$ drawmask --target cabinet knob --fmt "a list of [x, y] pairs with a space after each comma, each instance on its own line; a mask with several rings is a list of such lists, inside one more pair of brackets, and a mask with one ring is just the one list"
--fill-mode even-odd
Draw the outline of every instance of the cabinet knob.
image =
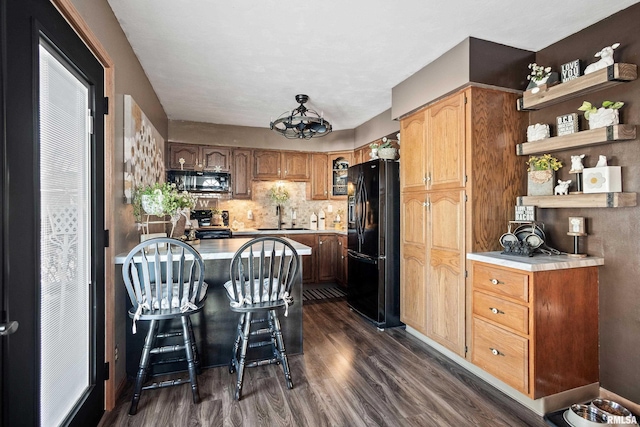
[[285, 177], [288, 173], [288, 170], [285, 170]]
[[319, 244], [322, 245], [323, 243], [323, 241], [320, 241]]
[[490, 279], [490, 281], [493, 285], [504, 284], [504, 282], [502, 282], [497, 279]]
[[488, 348], [490, 349], [492, 354], [495, 356], [506, 356], [498, 350], [494, 348]]
[[279, 167], [277, 170], [278, 175], [279, 174], [281, 173], [281, 169]]
[[429, 207], [430, 205], [430, 203], [427, 199], [424, 203], [423, 201], [423, 206], [425, 207]]
[[504, 314], [504, 312], [494, 307], [489, 307], [490, 311], [494, 314]]

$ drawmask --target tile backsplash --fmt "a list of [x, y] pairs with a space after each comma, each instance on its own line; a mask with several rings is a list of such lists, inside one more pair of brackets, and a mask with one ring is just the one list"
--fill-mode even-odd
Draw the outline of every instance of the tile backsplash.
[[[244, 228], [277, 228], [276, 204], [269, 197], [270, 189], [277, 183], [273, 181], [253, 181], [252, 186], [252, 200], [217, 200], [217, 208], [229, 211], [230, 226], [236, 220], [244, 224]], [[326, 229], [333, 229], [336, 216], [340, 209], [341, 226], [346, 229], [347, 200], [307, 200], [306, 195], [308, 183], [304, 182], [287, 182], [282, 182], [290, 195], [289, 200], [283, 204], [284, 208], [282, 213], [283, 227], [290, 227], [292, 223], [292, 208], [296, 213], [296, 227], [303, 227], [308, 228], [312, 212], [317, 215], [320, 210], [325, 211], [325, 219]], [[248, 211], [252, 211], [253, 220], [248, 218]], [[209, 203], [209, 207], [215, 207], [215, 201], [213, 200]]]

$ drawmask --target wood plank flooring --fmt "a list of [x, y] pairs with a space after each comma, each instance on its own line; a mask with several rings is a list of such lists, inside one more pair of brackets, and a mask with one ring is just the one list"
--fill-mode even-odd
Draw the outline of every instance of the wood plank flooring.
[[201, 402], [198, 406], [192, 403], [189, 386], [183, 386], [143, 392], [137, 415], [128, 416], [131, 393], [131, 385], [118, 401], [117, 407], [102, 418], [101, 426], [371, 426], [453, 426], [547, 426], [542, 418], [443, 357], [400, 328], [380, 331], [348, 309], [345, 300], [304, 305], [304, 354], [289, 357], [295, 389], [287, 390], [280, 365], [246, 369], [243, 398], [239, 403], [233, 400], [235, 375], [231, 375], [226, 367], [205, 369], [199, 379]]

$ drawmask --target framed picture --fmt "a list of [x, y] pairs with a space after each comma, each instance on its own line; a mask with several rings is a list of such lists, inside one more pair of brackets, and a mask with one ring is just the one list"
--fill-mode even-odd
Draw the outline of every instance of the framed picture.
[[569, 233], [585, 234], [585, 218], [583, 217], [570, 217], [568, 218], [569, 224]]

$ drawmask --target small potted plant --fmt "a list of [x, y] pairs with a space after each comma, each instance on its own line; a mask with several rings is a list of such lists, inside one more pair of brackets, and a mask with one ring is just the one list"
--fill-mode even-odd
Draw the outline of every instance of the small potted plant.
[[370, 156], [372, 160], [377, 159], [378, 159], [378, 154], [379, 144], [374, 142], [374, 143], [369, 144], [369, 146], [371, 150]]
[[211, 221], [211, 225], [215, 225], [214, 226], [218, 225], [223, 225], [222, 212], [220, 209], [216, 208], [212, 208], [211, 210], [212, 216]]
[[396, 156], [396, 148], [392, 146], [392, 141], [385, 137], [382, 138], [382, 143], [378, 149], [379, 155], [381, 159], [395, 160]]
[[624, 102], [603, 101], [602, 106], [598, 108], [594, 106], [588, 101], [584, 101], [582, 105], [577, 109], [580, 111], [584, 111], [584, 117], [588, 120], [590, 129], [594, 129], [614, 125], [619, 123], [619, 110], [624, 104]]
[[559, 170], [564, 165], [557, 159], [549, 154], [545, 154], [541, 156], [531, 156], [527, 162], [528, 168], [528, 195], [532, 196], [553, 195], [555, 178], [555, 171]]
[[134, 195], [133, 203], [134, 215], [137, 221], [141, 221], [143, 214], [149, 215], [162, 216], [171, 215], [172, 228], [171, 235], [173, 236], [177, 224], [184, 218], [184, 224], [189, 218], [189, 211], [195, 207], [196, 203], [196, 199], [189, 193], [185, 191], [181, 192], [178, 191], [175, 184], [165, 183], [155, 183], [155, 184], [138, 189]]

